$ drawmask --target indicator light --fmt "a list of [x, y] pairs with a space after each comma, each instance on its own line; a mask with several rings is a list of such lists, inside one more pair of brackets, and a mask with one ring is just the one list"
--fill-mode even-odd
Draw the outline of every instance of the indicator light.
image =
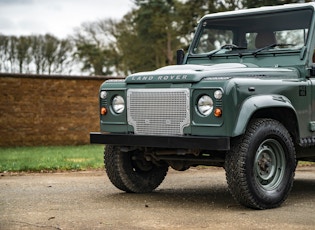
[[216, 108], [214, 111], [214, 116], [219, 117], [223, 116], [222, 115], [222, 110], [220, 108]]
[[103, 115], [106, 115], [107, 111], [108, 110], [104, 107], [102, 107], [100, 112], [102, 116]]

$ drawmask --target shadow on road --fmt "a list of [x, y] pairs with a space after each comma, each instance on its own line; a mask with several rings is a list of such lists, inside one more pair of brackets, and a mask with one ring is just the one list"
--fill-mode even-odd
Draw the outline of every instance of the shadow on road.
[[[227, 186], [214, 184], [216, 185], [211, 185], [195, 187], [175, 188], [177, 187], [158, 189], [151, 193], [140, 194], [126, 193], [117, 190], [117, 193], [105, 194], [96, 198], [98, 203], [105, 199], [112, 199], [116, 201], [118, 205], [123, 205], [127, 203], [134, 205], [143, 205], [143, 207], [149, 207], [153, 206], [189, 208], [210, 208], [225, 209], [248, 210], [237, 203], [229, 192]], [[295, 180], [292, 190], [286, 202], [289, 207], [291, 202], [298, 203], [306, 198], [314, 203], [315, 199], [315, 179], [302, 179], [300, 178]]]
[[239, 206], [233, 199], [228, 190], [226, 186], [201, 186], [197, 188], [188, 187], [184, 188], [174, 188], [170, 189], [166, 188], [157, 189], [151, 193], [138, 194], [130, 193], [125, 193], [117, 190], [117, 193], [107, 194], [103, 194], [103, 196], [97, 198], [97, 202], [101, 202], [105, 199], [112, 199], [116, 201], [118, 205], [122, 205], [128, 203], [130, 206], [130, 203], [138, 205], [143, 205], [143, 207], [159, 206], [164, 207], [192, 208], [207, 208], [211, 207], [216, 206], [216, 208], [221, 208], [225, 209], [234, 206]]
[[315, 199], [315, 179], [306, 179], [298, 178], [300, 179], [295, 179], [292, 190], [290, 195], [293, 196], [301, 197], [302, 193], [304, 196], [308, 196], [312, 198], [313, 199]]

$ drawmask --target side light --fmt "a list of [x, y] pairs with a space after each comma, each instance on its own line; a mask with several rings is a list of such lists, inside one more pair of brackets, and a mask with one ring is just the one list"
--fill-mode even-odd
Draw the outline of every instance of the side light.
[[214, 93], [214, 95], [215, 99], [220, 100], [221, 99], [223, 94], [221, 90], [216, 90]]
[[101, 91], [100, 93], [100, 97], [101, 99], [105, 99], [107, 96], [107, 92], [105, 91]]

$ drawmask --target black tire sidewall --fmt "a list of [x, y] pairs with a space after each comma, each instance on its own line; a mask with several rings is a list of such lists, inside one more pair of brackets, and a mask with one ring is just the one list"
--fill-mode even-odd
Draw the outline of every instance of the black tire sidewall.
[[137, 168], [134, 163], [132, 157], [132, 152], [121, 152], [119, 146], [114, 146], [108, 145], [105, 150], [104, 156], [104, 160], [105, 168], [107, 174], [113, 185], [119, 189], [127, 192], [142, 193], [150, 192], [155, 189], [161, 184], [165, 177], [167, 173], [168, 169], [168, 165], [164, 165], [158, 166], [152, 163], [150, 169], [146, 170], [136, 169]]
[[[279, 122], [271, 121], [261, 123], [261, 124], [254, 133], [251, 133], [250, 139], [247, 151], [247, 156], [245, 162], [245, 173], [249, 192], [254, 195], [252, 196], [262, 208], [267, 208], [280, 205], [287, 196], [292, 186], [295, 168], [295, 152], [294, 147], [288, 132]], [[268, 139], [273, 139], [280, 143], [284, 151], [284, 155], [286, 166], [284, 170], [284, 174], [281, 181], [275, 189], [271, 190], [264, 190], [261, 186], [257, 184], [255, 177], [254, 168], [256, 154], [259, 147], [263, 141]]]
[[106, 173], [112, 184], [117, 188], [123, 191], [128, 192], [132, 192], [125, 184], [122, 179], [119, 173], [118, 172], [118, 165], [117, 160], [118, 162], [117, 153], [117, 148], [111, 145], [107, 145], [106, 147], [105, 145], [104, 158], [104, 164]]

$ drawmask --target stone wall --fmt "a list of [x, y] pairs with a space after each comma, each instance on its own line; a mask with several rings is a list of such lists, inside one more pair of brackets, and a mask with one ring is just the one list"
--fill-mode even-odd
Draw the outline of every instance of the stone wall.
[[99, 130], [99, 118], [98, 91], [101, 83], [110, 77], [57, 76], [6, 74], [0, 74], [0, 146], [27, 146], [50, 145], [76, 145], [89, 143], [89, 132]]

